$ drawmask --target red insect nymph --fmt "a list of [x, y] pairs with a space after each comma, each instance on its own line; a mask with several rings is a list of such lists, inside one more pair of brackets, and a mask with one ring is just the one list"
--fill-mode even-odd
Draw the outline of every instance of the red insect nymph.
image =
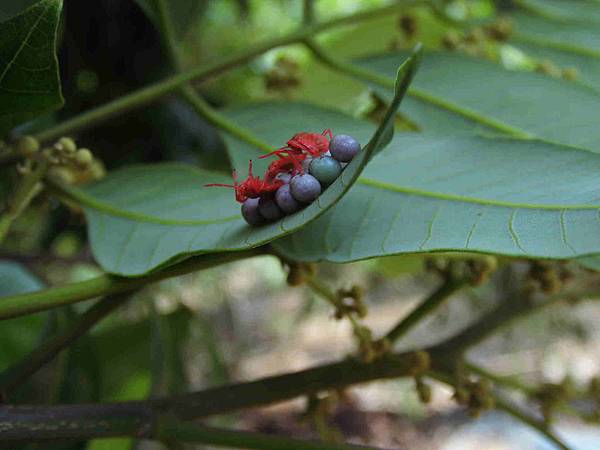
[[274, 180], [278, 174], [283, 173], [302, 173], [302, 166], [301, 162], [306, 158], [304, 155], [299, 155], [298, 157], [289, 155], [285, 156], [278, 155], [280, 158], [272, 162], [268, 167], [267, 171], [265, 175], [265, 180], [270, 181]]
[[[320, 156], [327, 152], [329, 148], [329, 142], [332, 138], [332, 133], [330, 129], [326, 129], [321, 134], [317, 133], [301, 132], [294, 135], [287, 143], [288, 147], [291, 149], [299, 150], [307, 153], [314, 157]], [[326, 139], [328, 135], [329, 139]]]
[[259, 176], [255, 177], [253, 176], [252, 167], [252, 161], [249, 161], [248, 178], [241, 183], [238, 182], [236, 171], [233, 171], [233, 175], [234, 185], [215, 183], [204, 185], [207, 186], [217, 186], [234, 188], [236, 201], [243, 203], [249, 198], [257, 198], [266, 193], [274, 192], [283, 185], [283, 182], [275, 179], [269, 179], [266, 176], [264, 180], [261, 180]]
[[308, 156], [315, 157], [321, 156], [329, 150], [329, 141], [332, 137], [331, 129], [327, 129], [320, 133], [301, 132], [296, 134], [287, 142], [287, 146], [274, 151], [266, 155], [260, 156], [263, 158], [274, 155], [281, 157], [286, 156], [296, 161], [296, 167], [304, 159]]

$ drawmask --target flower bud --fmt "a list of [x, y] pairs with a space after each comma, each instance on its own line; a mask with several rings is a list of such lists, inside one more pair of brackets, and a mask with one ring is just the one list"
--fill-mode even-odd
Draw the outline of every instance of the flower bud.
[[16, 147], [18, 152], [24, 156], [28, 157], [33, 155], [39, 151], [40, 145], [38, 141], [34, 138], [30, 136], [22, 136], [17, 142]]

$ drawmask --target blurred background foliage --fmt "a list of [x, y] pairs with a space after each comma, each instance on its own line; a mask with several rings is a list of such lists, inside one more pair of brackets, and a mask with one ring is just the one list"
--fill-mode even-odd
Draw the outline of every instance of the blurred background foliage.
[[[261, 257], [166, 281], [137, 293], [136, 298], [107, 319], [24, 385], [12, 400], [23, 402], [89, 402], [139, 399], [254, 378], [300, 368], [348, 355], [353, 346], [349, 324], [333, 321], [331, 308], [303, 287], [289, 288], [281, 265], [274, 257]], [[146, 0], [65, 1], [59, 57], [66, 107], [55, 115], [26, 126], [32, 129], [69, 117], [165, 76], [171, 69]], [[432, 404], [420, 404], [411, 380], [383, 382], [347, 391], [331, 417], [331, 425], [351, 440], [389, 447], [444, 449], [481, 448], [546, 448], [535, 436], [492, 414], [477, 425], [470, 424], [466, 415], [455, 407], [448, 389], [436, 385]], [[375, 118], [382, 104], [367, 87], [317, 63], [304, 47], [292, 46], [270, 51], [248, 64], [199, 86], [201, 92], [214, 107], [260, 100], [299, 100], [337, 109], [355, 116]], [[553, 308], [488, 341], [475, 352], [476, 359], [504, 374], [520, 374], [531, 380], [562, 380], [566, 375], [581, 383], [600, 371], [596, 304]], [[179, 99], [169, 96], [159, 103], [121, 116], [79, 136], [79, 145], [93, 148], [108, 170], [135, 163], [177, 160], [229, 172], [221, 136]], [[4, 295], [38, 289], [44, 285], [84, 280], [100, 273], [89, 252], [82, 213], [42, 197], [14, 225], [14, 239], [2, 245], [4, 257], [16, 262], [4, 262], [0, 287]], [[198, 66], [262, 40], [290, 32], [302, 19], [302, 2], [295, 0], [200, 0], [196, 2], [176, 2], [172, 12], [181, 42], [183, 67]], [[497, 6], [491, 0], [439, 2], [446, 15], [422, 6], [409, 7], [403, 12], [322, 34], [319, 41], [345, 59], [409, 47], [419, 40], [434, 48], [446, 45], [460, 32], [451, 19], [481, 22], [495, 15]], [[437, 284], [436, 276], [424, 270], [424, 257], [411, 255], [383, 258], [341, 266], [322, 264], [319, 274], [334, 287], [365, 286], [370, 312], [365, 323], [382, 333]], [[2, 322], [0, 326], [0, 372], [52, 334], [66, 327], [85, 306], [77, 305]], [[435, 341], [460, 328], [474, 315], [491, 307], [497, 283], [469, 291], [437, 313], [405, 340], [406, 346]], [[304, 407], [300, 401], [219, 419], [215, 423], [242, 424], [255, 430], [315, 437], [318, 427], [300, 419]], [[540, 62], [528, 56], [525, 48], [492, 41], [476, 49], [513, 70], [539, 70]], [[388, 3], [383, 0], [318, 0], [315, 14], [322, 20]], [[87, 444], [28, 446], [32, 448], [115, 450], [152, 447], [126, 439], [110, 439]], [[566, 422], [561, 430], [594, 444], [577, 448], [599, 448], [600, 434]], [[32, 1], [10, 1], [0, 5], [0, 21], [19, 11]], [[415, 126], [406, 117], [399, 126], [409, 130]], [[2, 189], [12, 181], [5, 177]]]

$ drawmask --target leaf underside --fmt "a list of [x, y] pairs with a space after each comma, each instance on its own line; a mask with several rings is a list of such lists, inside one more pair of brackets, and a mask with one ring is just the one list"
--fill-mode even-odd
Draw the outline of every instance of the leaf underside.
[[600, 164], [600, 155], [537, 141], [468, 136], [460, 137], [444, 137], [425, 135], [399, 135], [368, 167], [359, 181], [336, 207], [303, 229], [274, 243], [278, 250], [291, 257], [304, 260], [326, 260], [336, 262], [346, 262], [373, 257], [412, 252], [453, 251], [486, 252], [526, 257], [567, 258], [600, 251], [600, 196], [596, 180]]

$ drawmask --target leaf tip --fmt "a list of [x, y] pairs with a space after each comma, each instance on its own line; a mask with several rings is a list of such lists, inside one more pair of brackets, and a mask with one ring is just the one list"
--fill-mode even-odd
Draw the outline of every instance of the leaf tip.
[[407, 89], [408, 86], [414, 77], [420, 65], [423, 54], [423, 45], [419, 42], [414, 47], [410, 55], [398, 69], [396, 81], [396, 92], [402, 92]]

